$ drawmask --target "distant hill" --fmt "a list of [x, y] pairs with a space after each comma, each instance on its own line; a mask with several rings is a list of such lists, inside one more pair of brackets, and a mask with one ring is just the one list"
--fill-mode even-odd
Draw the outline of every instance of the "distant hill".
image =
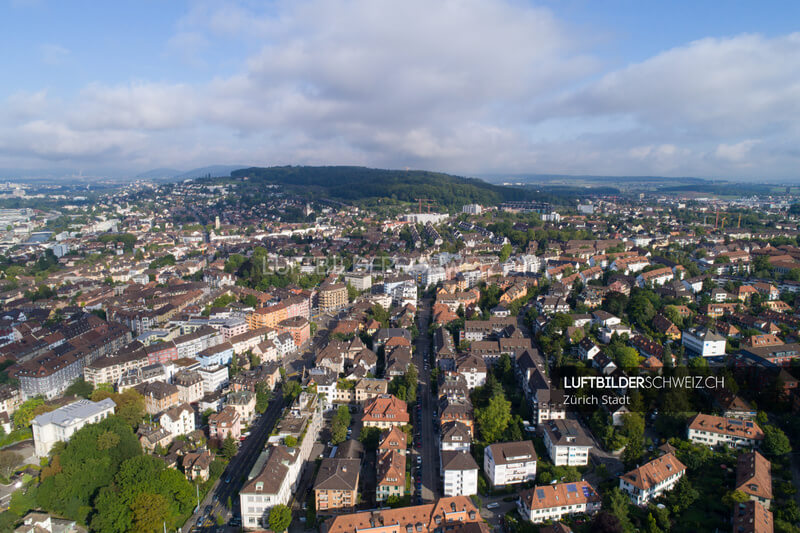
[[228, 177], [233, 170], [240, 169], [245, 165], [213, 165], [197, 168], [187, 171], [170, 168], [159, 168], [150, 170], [136, 175], [135, 178], [141, 179], [166, 181], [192, 179], [210, 177]]
[[135, 178], [139, 179], [150, 180], [156, 180], [171, 179], [178, 175], [184, 171], [170, 168], [157, 168], [136, 175]]
[[201, 167], [177, 174], [174, 177], [179, 180], [201, 178], [206, 177], [225, 177], [230, 176], [232, 172], [238, 169], [242, 169], [245, 165], [210, 165], [212, 166]]
[[436, 206], [451, 209], [458, 209], [465, 204], [476, 203], [487, 205], [496, 204], [506, 200], [534, 199], [536, 193], [515, 188], [493, 185], [478, 179], [460, 177], [442, 173], [417, 170], [388, 170], [349, 166], [284, 166], [264, 168], [253, 167], [232, 171], [231, 177], [237, 179], [248, 178], [255, 192], [260, 184], [274, 184], [281, 185], [292, 192], [312, 198], [327, 198], [353, 202], [383, 198], [412, 202], [421, 198], [432, 200]]

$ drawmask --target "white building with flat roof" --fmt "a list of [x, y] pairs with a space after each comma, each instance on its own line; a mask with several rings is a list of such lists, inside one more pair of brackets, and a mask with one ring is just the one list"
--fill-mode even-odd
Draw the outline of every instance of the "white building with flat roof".
[[109, 398], [96, 402], [83, 399], [57, 409], [53, 411], [36, 416], [32, 422], [32, 428], [36, 457], [46, 457], [54, 444], [60, 441], [66, 442], [77, 431], [88, 424], [99, 422], [115, 412], [116, 403]]

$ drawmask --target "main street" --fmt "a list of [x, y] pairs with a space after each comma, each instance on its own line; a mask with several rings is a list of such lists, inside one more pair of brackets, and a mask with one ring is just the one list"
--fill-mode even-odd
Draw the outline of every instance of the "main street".
[[431, 313], [431, 299], [421, 299], [418, 314], [418, 325], [419, 335], [416, 342], [416, 353], [413, 360], [419, 371], [419, 382], [421, 386], [421, 390], [418, 396], [421, 407], [422, 415], [419, 419], [416, 410], [412, 415], [415, 419], [415, 431], [421, 434], [422, 448], [414, 448], [416, 453], [412, 455], [413, 466], [412, 472], [416, 473], [416, 459], [418, 453], [422, 456], [422, 500], [428, 503], [437, 499], [439, 492], [440, 477], [437, 473], [439, 461], [438, 452], [438, 432], [434, 429], [437, 425], [434, 415], [434, 410], [437, 406], [436, 400], [432, 393], [429, 359], [426, 355], [431, 351], [428, 329]]
[[[241, 444], [238, 452], [231, 460], [226, 469], [200, 504], [198, 508], [185, 524], [183, 531], [190, 531], [192, 527], [196, 527], [200, 517], [204, 518], [203, 525], [199, 527], [204, 531], [217, 531], [216, 516], [221, 514], [228, 522], [232, 516], [240, 517], [238, 492], [247, 480], [247, 476], [264, 448], [267, 439], [279, 418], [285, 404], [281, 387], [276, 387], [273, 398], [264, 414], [256, 420], [250, 430], [250, 434]], [[306, 350], [286, 359], [283, 363], [288, 375], [302, 375], [304, 368], [313, 365], [314, 353], [327, 339], [330, 319], [323, 319], [317, 332]], [[227, 509], [227, 501], [230, 496], [232, 509]], [[224, 526], [220, 530], [225, 531]]]
[[[216, 527], [216, 515], [221, 515], [226, 518], [226, 523], [230, 518], [233, 510], [238, 508], [238, 492], [246, 480], [249, 472], [263, 449], [268, 436], [278, 419], [284, 405], [284, 401], [281, 388], [277, 387], [274, 392], [274, 397], [264, 414], [256, 420], [250, 430], [250, 434], [241, 444], [238, 452], [231, 460], [223, 473], [201, 503], [199, 507], [187, 522], [183, 529], [186, 531], [195, 526], [200, 518], [204, 517], [203, 528], [210, 530]], [[232, 504], [232, 510], [227, 509], [227, 500], [230, 496]]]

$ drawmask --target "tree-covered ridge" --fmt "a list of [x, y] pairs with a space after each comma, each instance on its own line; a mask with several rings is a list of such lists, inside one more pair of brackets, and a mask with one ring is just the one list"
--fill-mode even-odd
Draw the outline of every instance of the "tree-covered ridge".
[[421, 198], [432, 200], [436, 206], [455, 209], [465, 204], [476, 203], [487, 205], [496, 204], [506, 200], [533, 199], [533, 191], [493, 185], [477, 179], [464, 178], [436, 172], [413, 170], [387, 170], [348, 166], [284, 166], [264, 168], [253, 167], [232, 172], [231, 177], [235, 179], [247, 178], [251, 188], [258, 189], [264, 184], [276, 184], [291, 189], [300, 190], [307, 195], [351, 201], [356, 201], [377, 198], [389, 198], [402, 201], [414, 202]]

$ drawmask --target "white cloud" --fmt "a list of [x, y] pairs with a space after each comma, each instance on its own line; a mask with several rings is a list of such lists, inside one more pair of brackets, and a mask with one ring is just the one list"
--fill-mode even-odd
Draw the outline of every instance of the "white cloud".
[[164, 55], [205, 68], [204, 53], [217, 46], [250, 52], [230, 59], [235, 73], [201, 82], [170, 83], [149, 79], [122, 80], [117, 84], [86, 83], [78, 95], [65, 101], [51, 92], [17, 93], [0, 107], [0, 166], [14, 151], [47, 160], [96, 162], [103, 166], [196, 166], [213, 163], [349, 163], [382, 166], [431, 168], [464, 173], [499, 172], [539, 172], [745, 176], [756, 166], [770, 176], [787, 176], [797, 168], [800, 106], [800, 34], [767, 38], [755, 35], [700, 40], [666, 51], [639, 63], [600, 73], [601, 62], [580, 46], [584, 39], [546, 9], [511, 0], [444, 0], [440, 2], [371, 0], [280, 0], [276, 3], [230, 4], [194, 3], [166, 44]]

